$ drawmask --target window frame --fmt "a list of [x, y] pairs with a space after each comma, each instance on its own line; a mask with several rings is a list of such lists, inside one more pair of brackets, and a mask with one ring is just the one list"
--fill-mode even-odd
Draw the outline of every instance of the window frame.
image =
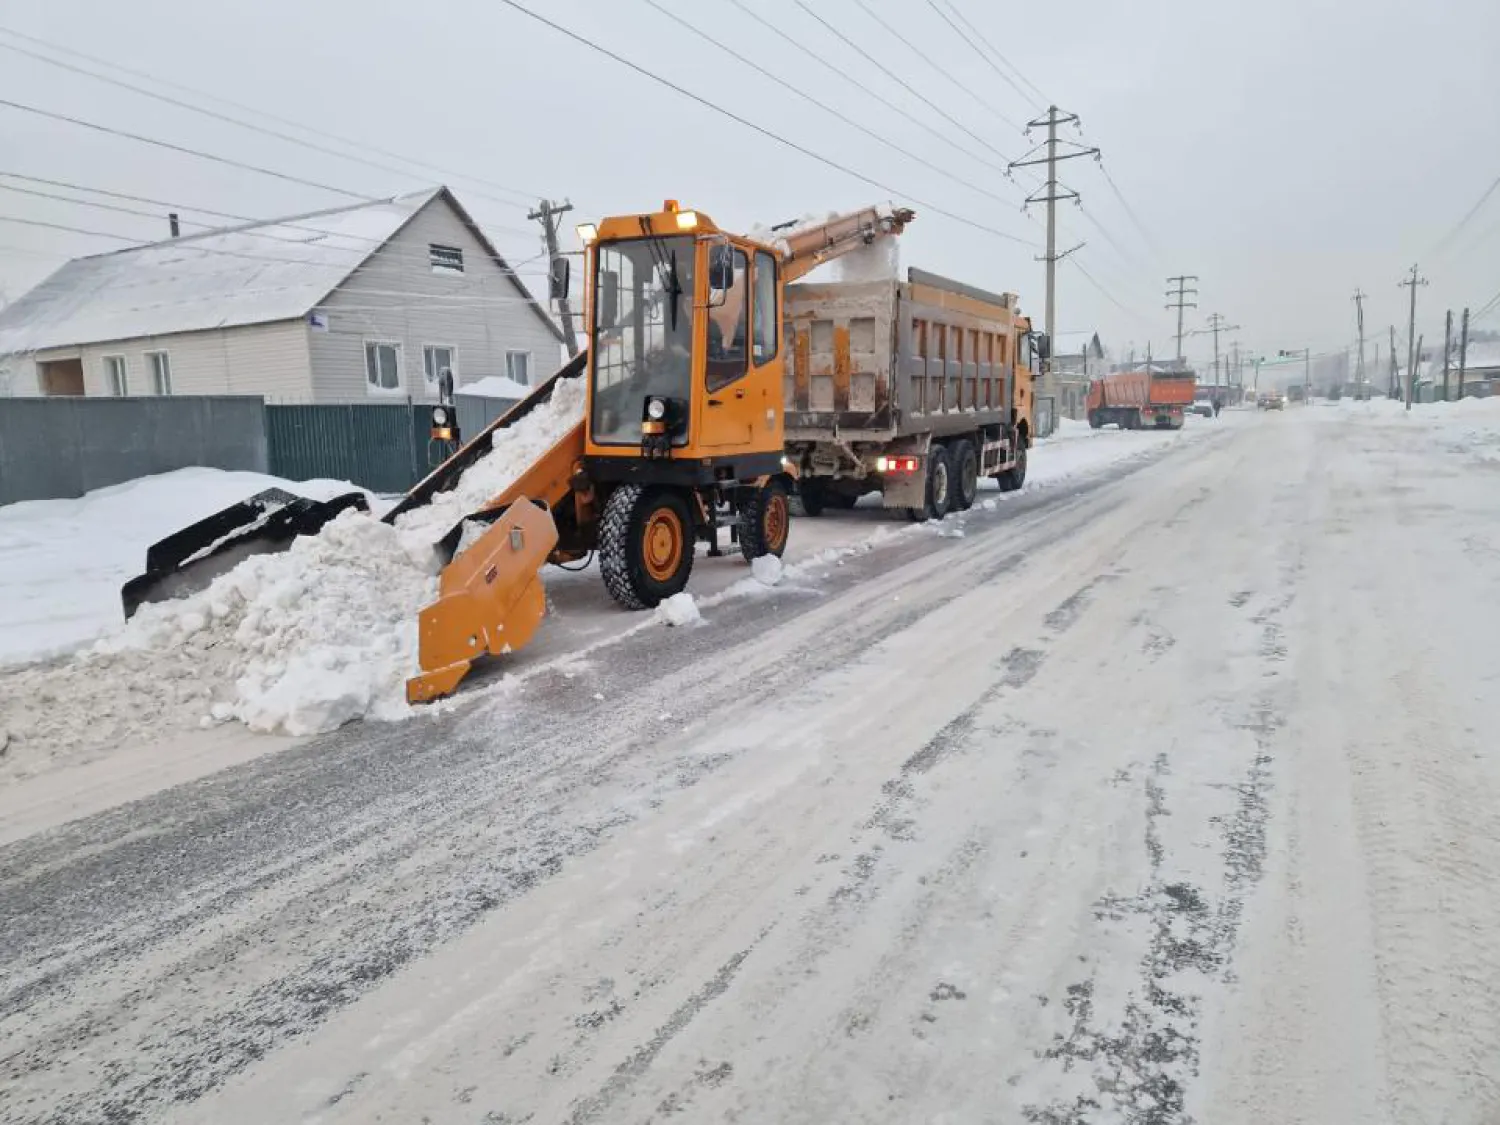
[[[743, 273], [744, 284], [741, 296], [745, 333], [743, 362], [741, 367], [731, 374], [728, 367], [737, 360], [705, 358], [705, 390], [710, 394], [717, 394], [743, 380], [750, 373], [753, 336], [752, 310], [753, 270], [753, 256], [746, 252], [746, 248], [730, 243], [731, 263], [735, 261], [734, 255], [744, 261]], [[725, 303], [719, 306], [711, 306], [707, 313], [711, 316], [714, 308], [728, 308], [727, 292]]]
[[[362, 349], [365, 368], [365, 386], [368, 394], [381, 397], [405, 396], [404, 347], [401, 341], [377, 338], [365, 338]], [[392, 388], [384, 388], [370, 381], [370, 350], [372, 348], [389, 347], [394, 350], [396, 362], [396, 386]]]
[[[172, 380], [170, 353], [165, 349], [156, 349], [144, 353], [148, 371], [151, 376], [152, 387], [155, 394], [160, 397], [170, 397], [174, 394]], [[165, 389], [163, 389], [162, 373], [165, 373]], [[162, 361], [160, 366], [156, 363], [158, 359]]]
[[[775, 255], [768, 251], [757, 249], [752, 260], [751, 342], [750, 355], [751, 364], [757, 369], [775, 360], [779, 355], [781, 324], [779, 265]], [[759, 314], [761, 263], [763, 257], [770, 265], [772, 310], [770, 324], [771, 332], [770, 349], [764, 358], [755, 358], [755, 337]]]
[[438, 390], [440, 373], [440, 368], [435, 367], [430, 379], [428, 375], [428, 355], [437, 351], [446, 351], [449, 355], [448, 367], [453, 376], [455, 387], [459, 384], [458, 348], [454, 345], [438, 343], [424, 343], [422, 347], [423, 357], [423, 374], [425, 386], [434, 391]]
[[[107, 397], [129, 397], [129, 377], [127, 355], [120, 353], [102, 355], [101, 357], [105, 378]], [[117, 386], [114, 376], [116, 372], [112, 366], [112, 361], [118, 361], [118, 370], [119, 378]]]
[[[436, 275], [457, 276], [465, 275], [466, 270], [463, 247], [440, 243], [429, 243], [429, 263], [431, 271]], [[456, 255], [456, 262], [452, 260], [445, 262], [439, 259], [445, 255]]]
[[[529, 388], [533, 386], [530, 376], [532, 366], [533, 354], [530, 349], [508, 348], [505, 351], [506, 377], [519, 384]], [[523, 380], [515, 378], [511, 370], [511, 358], [517, 355], [525, 356], [526, 362], [526, 378]]]

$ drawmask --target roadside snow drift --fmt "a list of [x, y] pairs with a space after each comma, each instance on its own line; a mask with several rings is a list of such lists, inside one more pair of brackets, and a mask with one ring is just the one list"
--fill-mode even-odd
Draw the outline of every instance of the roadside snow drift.
[[58, 666], [33, 666], [8, 677], [0, 711], [0, 728], [13, 742], [32, 743], [46, 756], [163, 730], [240, 720], [253, 730], [301, 735], [325, 732], [360, 716], [392, 720], [410, 714], [403, 688], [416, 668], [417, 612], [435, 596], [440, 565], [432, 544], [464, 516], [517, 478], [541, 452], [560, 439], [582, 414], [582, 380], [560, 381], [550, 401], [498, 436], [495, 450], [471, 467], [452, 492], [400, 518], [394, 527], [357, 512], [346, 512], [316, 536], [300, 537], [283, 553], [250, 557], [196, 596], [147, 606], [88, 651]]

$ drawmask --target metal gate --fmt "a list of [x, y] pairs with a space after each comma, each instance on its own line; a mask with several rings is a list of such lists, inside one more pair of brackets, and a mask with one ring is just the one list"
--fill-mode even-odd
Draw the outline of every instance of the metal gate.
[[294, 480], [321, 478], [350, 481], [372, 491], [389, 494], [404, 493], [429, 472], [429, 409], [409, 404], [350, 404], [342, 405], [269, 405], [265, 406], [269, 469], [272, 474]]

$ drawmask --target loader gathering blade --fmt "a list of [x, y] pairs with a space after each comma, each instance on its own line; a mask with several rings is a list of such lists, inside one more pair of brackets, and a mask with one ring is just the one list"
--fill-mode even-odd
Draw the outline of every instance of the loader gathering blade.
[[122, 586], [122, 600], [125, 618], [130, 619], [143, 604], [181, 597], [205, 589], [215, 579], [251, 555], [271, 553], [285, 549], [297, 536], [317, 534], [326, 524], [348, 509], [369, 510], [364, 492], [350, 492], [326, 501], [317, 501], [272, 488], [226, 508], [155, 543], [147, 550], [146, 571]]

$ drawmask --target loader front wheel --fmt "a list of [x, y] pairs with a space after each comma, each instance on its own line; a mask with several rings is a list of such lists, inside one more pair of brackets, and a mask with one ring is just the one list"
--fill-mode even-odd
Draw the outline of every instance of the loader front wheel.
[[629, 609], [649, 609], [685, 589], [693, 566], [695, 540], [690, 509], [684, 497], [670, 490], [625, 483], [614, 490], [606, 503], [599, 530], [599, 566], [607, 590], [618, 603]]
[[790, 526], [790, 507], [786, 487], [775, 478], [755, 491], [739, 512], [738, 537], [743, 556], [748, 562], [765, 555], [782, 556], [788, 542]]

